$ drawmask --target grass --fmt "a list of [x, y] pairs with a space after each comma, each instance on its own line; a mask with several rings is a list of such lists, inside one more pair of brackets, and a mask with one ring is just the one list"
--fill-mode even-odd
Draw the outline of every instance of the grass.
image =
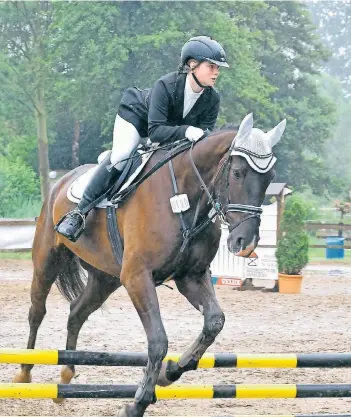
[[[351, 249], [344, 249], [344, 259], [326, 259], [326, 248], [309, 248], [309, 262], [318, 263], [316, 262], [343, 264], [351, 264]], [[311, 245], [318, 244], [323, 245], [327, 244], [325, 238], [318, 238], [313, 236], [309, 236], [309, 240]], [[350, 245], [350, 242], [347, 242], [347, 245]]]
[[0, 252], [0, 259], [4, 259], [13, 260], [13, 259], [18, 260], [30, 260], [32, 256], [32, 253], [30, 252]]
[[17, 199], [11, 204], [11, 208], [2, 210], [0, 205], [0, 211], [1, 215], [0, 217], [9, 218], [31, 218], [39, 216], [41, 209], [42, 203], [40, 199], [27, 199], [25, 200]]
[[345, 249], [344, 252], [344, 258], [342, 259], [327, 259], [326, 256], [326, 249], [324, 248], [309, 248], [309, 262], [313, 262], [315, 263], [319, 262], [327, 263], [346, 264], [350, 264], [351, 266], [351, 249]]

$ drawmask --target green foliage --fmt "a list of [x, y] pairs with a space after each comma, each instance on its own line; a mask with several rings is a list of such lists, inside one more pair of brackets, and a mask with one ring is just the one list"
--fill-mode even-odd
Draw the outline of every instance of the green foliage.
[[318, 34], [321, 36], [322, 40], [333, 52], [331, 59], [325, 64], [326, 69], [328, 73], [339, 78], [342, 84], [344, 93], [350, 95], [351, 91], [351, 79], [350, 75], [351, 55], [351, 46], [350, 42], [351, 34], [351, 4], [350, 0], [336, 1], [319, 1], [315, 0], [307, 3], [312, 13], [315, 22], [318, 27]]
[[285, 274], [294, 275], [300, 274], [302, 269], [307, 265], [308, 261], [309, 239], [304, 227], [304, 221], [306, 220], [307, 210], [302, 200], [295, 196], [288, 198], [280, 227], [281, 236], [277, 245], [276, 256], [278, 264], [278, 271]]
[[37, 172], [38, 170], [38, 159], [36, 154], [37, 148], [37, 138], [34, 136], [25, 136], [12, 136], [8, 142], [7, 146], [4, 149], [4, 155], [8, 157], [10, 161], [11, 160], [21, 160], [27, 165]]
[[33, 218], [39, 216], [42, 206], [42, 202], [40, 196], [34, 198], [32, 197], [28, 198], [18, 197], [12, 200], [11, 206], [6, 207], [2, 212], [1, 216], [5, 218]]
[[28, 209], [28, 206], [33, 207], [40, 198], [40, 187], [38, 178], [34, 171], [19, 158], [10, 161], [6, 158], [0, 155], [0, 217], [13, 217], [16, 208], [26, 206]]
[[[200, 1], [186, 2], [48, 2], [0, 2], [0, 96], [0, 153], [9, 158], [20, 158], [37, 171], [36, 147], [32, 139], [36, 134], [35, 121], [27, 122], [32, 117], [35, 100], [35, 89], [39, 82], [44, 83], [50, 145], [50, 164], [53, 169], [70, 169], [72, 162], [72, 147], [75, 123], [79, 123], [79, 157], [81, 163], [94, 162], [104, 145], [111, 142], [114, 122], [120, 99], [125, 89], [131, 86], [150, 87], [161, 76], [178, 68], [181, 46], [191, 36], [205, 34], [217, 39], [225, 48], [232, 68], [222, 71], [216, 87], [221, 94], [221, 107], [218, 124], [231, 123], [238, 124], [247, 113], [254, 112], [255, 126], [268, 130], [286, 116], [288, 123], [282, 140], [277, 146], [276, 181], [285, 182], [296, 189], [301, 190], [308, 186], [316, 193], [341, 193], [350, 177], [349, 152], [339, 152], [340, 146], [349, 143], [348, 107], [343, 111], [345, 121], [336, 134], [333, 127], [341, 112], [335, 114], [334, 97], [321, 88], [319, 70], [330, 53], [321, 43], [306, 5], [301, 1], [204, 2]], [[31, 28], [27, 21], [36, 23]]]

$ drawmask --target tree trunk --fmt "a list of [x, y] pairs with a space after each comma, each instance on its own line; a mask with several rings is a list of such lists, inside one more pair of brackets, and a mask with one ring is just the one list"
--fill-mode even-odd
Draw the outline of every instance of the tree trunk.
[[[343, 225], [343, 220], [344, 214], [342, 211], [341, 213], [339, 225]], [[343, 237], [343, 231], [344, 230], [340, 229], [338, 231], [338, 237]]]
[[277, 228], [276, 237], [276, 243], [278, 243], [278, 241], [281, 237], [280, 226], [283, 216], [285, 203], [284, 189], [283, 189], [280, 194], [276, 196], [277, 204], [277, 217], [276, 230]]
[[50, 190], [49, 187], [49, 167], [48, 148], [47, 125], [47, 117], [45, 107], [44, 88], [41, 86], [39, 86], [37, 92], [38, 101], [37, 102], [37, 107], [35, 111], [36, 115], [37, 128], [38, 144], [39, 173], [40, 176], [41, 192], [42, 201], [44, 201], [48, 195]]
[[74, 131], [74, 135], [72, 143], [72, 168], [74, 168], [80, 165], [79, 158], [79, 151], [80, 131], [80, 122], [79, 120], [75, 120]]

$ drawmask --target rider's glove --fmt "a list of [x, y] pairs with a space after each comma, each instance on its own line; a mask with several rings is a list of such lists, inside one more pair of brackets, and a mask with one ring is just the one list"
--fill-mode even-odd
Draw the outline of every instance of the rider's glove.
[[201, 129], [196, 127], [190, 126], [186, 129], [185, 136], [186, 138], [192, 142], [196, 142], [204, 135], [204, 131]]

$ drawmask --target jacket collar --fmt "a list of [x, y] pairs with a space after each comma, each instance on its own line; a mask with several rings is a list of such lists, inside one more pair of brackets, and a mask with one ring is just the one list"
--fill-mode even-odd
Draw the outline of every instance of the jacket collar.
[[[187, 74], [186, 73], [182, 73], [177, 75], [174, 91], [174, 112], [176, 120], [183, 120], [184, 98], [184, 92]], [[206, 88], [202, 95], [199, 98], [186, 117], [197, 112], [200, 108], [202, 111], [202, 106], [209, 101], [211, 96], [212, 88]]]

